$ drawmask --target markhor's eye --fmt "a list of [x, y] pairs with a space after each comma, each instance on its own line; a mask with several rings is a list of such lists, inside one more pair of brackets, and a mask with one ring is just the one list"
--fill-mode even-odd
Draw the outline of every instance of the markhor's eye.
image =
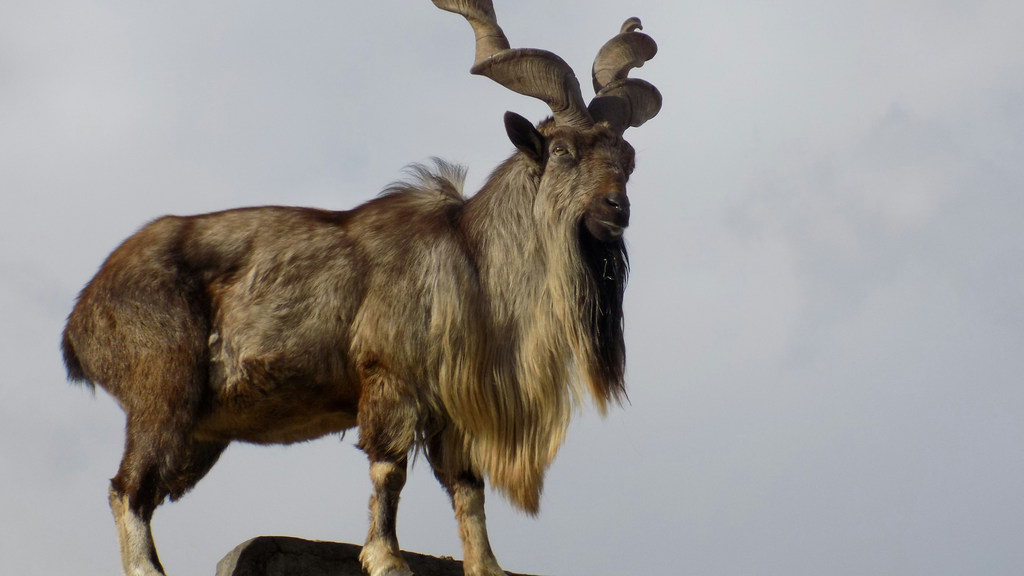
[[552, 154], [558, 156], [564, 155], [568, 153], [568, 148], [562, 145], [555, 145], [552, 150]]

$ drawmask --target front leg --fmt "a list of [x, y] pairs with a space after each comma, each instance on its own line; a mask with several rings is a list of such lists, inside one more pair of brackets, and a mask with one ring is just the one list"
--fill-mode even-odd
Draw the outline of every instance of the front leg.
[[407, 455], [414, 442], [418, 412], [415, 398], [402, 383], [377, 362], [365, 358], [358, 364], [363, 392], [360, 400], [358, 417], [360, 438], [358, 446], [367, 454], [370, 461], [370, 473], [373, 489], [370, 501], [370, 524], [366, 541], [360, 554], [360, 561], [365, 572], [371, 576], [413, 576], [411, 571], [401, 555], [396, 532], [397, 510], [401, 491], [406, 481]]
[[450, 483], [442, 479], [451, 497], [452, 504], [458, 524], [458, 529], [463, 548], [464, 566], [464, 576], [506, 576], [504, 571], [500, 568], [489, 543], [486, 526], [486, 517], [484, 507], [484, 483], [481, 478], [469, 472], [456, 476]]
[[370, 468], [373, 491], [370, 500], [370, 524], [366, 541], [360, 554], [360, 561], [364, 570], [371, 576], [412, 576], [412, 572], [401, 556], [396, 533], [396, 521], [399, 496], [406, 480], [406, 462], [403, 458], [400, 462], [380, 461], [372, 462]]

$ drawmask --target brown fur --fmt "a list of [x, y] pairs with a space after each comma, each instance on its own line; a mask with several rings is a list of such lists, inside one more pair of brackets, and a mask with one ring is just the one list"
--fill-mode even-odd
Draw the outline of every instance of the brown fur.
[[465, 16], [476, 34], [476, 59], [471, 72], [548, 103], [554, 117], [537, 127], [514, 113], [505, 113], [506, 132], [518, 152], [496, 169], [476, 196], [462, 196], [463, 170], [437, 160], [435, 170], [414, 166], [409, 182], [395, 184], [378, 198], [347, 212], [278, 207], [247, 208], [189, 217], [165, 217], [148, 224], [116, 249], [81, 293], [64, 330], [62, 347], [69, 378], [101, 386], [121, 404], [127, 418], [124, 454], [109, 491], [124, 572], [135, 576], [163, 575], [150, 527], [153, 512], [165, 498], [178, 499], [204, 476], [231, 442], [291, 443], [359, 427], [359, 447], [369, 456], [372, 485], [368, 536], [359, 558], [370, 576], [411, 576], [400, 554], [395, 527], [398, 503], [411, 450], [423, 449], [434, 472], [451, 497], [463, 545], [466, 576], [502, 576], [487, 539], [484, 509], [484, 478], [530, 514], [538, 511], [544, 475], [562, 442], [573, 412], [588, 394], [600, 411], [624, 397], [623, 292], [629, 267], [622, 238], [630, 215], [625, 186], [634, 164], [634, 151], [621, 137], [627, 126], [640, 126], [659, 112], [662, 96], [651, 84], [626, 76], [654, 56], [658, 48], [633, 17], [599, 51], [592, 71], [596, 97], [585, 106], [575, 75], [561, 57], [540, 49], [511, 49], [489, 0], [433, 0], [438, 7]]
[[131, 417], [162, 411], [154, 405], [175, 397], [185, 421], [174, 431], [181, 440], [272, 443], [307, 440], [356, 425], [360, 404], [371, 401], [367, 394], [395, 394], [415, 410], [399, 433], [391, 414], [382, 414], [389, 436], [379, 441], [398, 453], [454, 425], [461, 464], [485, 473], [519, 505], [535, 512], [543, 472], [561, 441], [572, 407], [586, 388], [600, 409], [622, 395], [621, 291], [625, 277], [625, 254], [621, 242], [599, 243], [580, 225], [593, 195], [606, 193], [608, 176], [588, 165], [620, 160], [610, 142], [578, 141], [591, 157], [565, 171], [547, 169], [517, 154], [498, 169], [479, 194], [467, 201], [460, 196], [461, 173], [440, 162], [438, 173], [416, 168], [417, 183], [397, 185], [380, 197], [348, 213], [277, 207], [239, 209], [192, 217], [165, 217], [151, 223], [115, 250], [83, 291], [65, 329], [64, 351], [70, 377], [101, 385], [113, 395]]
[[461, 193], [462, 171], [439, 161], [435, 170], [414, 167], [411, 181], [394, 185], [380, 197], [345, 213], [282, 207], [247, 208], [189, 217], [163, 217], [147, 225], [117, 248], [82, 292], [67, 322], [62, 346], [69, 377], [103, 387], [120, 403], [127, 416], [125, 456], [112, 487], [145, 522], [166, 495], [177, 499], [201, 479], [230, 441], [288, 444], [359, 426], [361, 446], [373, 462], [395, 462], [403, 472], [408, 451], [419, 446], [453, 496], [460, 478], [487, 478], [519, 507], [536, 513], [545, 472], [561, 443], [573, 411], [586, 390], [599, 409], [622, 398], [624, 355], [620, 304], [626, 275], [626, 251], [616, 233], [601, 239], [602, 221], [626, 225], [628, 212], [610, 205], [607, 197], [625, 201], [625, 183], [633, 161], [630, 145], [601, 125], [585, 130], [559, 128], [548, 122], [534, 132], [540, 146], [523, 147], [493, 173], [480, 192], [467, 200]]

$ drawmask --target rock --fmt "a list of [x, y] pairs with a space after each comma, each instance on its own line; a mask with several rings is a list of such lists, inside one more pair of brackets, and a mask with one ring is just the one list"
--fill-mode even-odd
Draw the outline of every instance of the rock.
[[[358, 559], [361, 547], [355, 544], [315, 541], [283, 536], [261, 536], [242, 543], [224, 557], [217, 565], [217, 576], [364, 576]], [[462, 562], [449, 558], [441, 558], [403, 551], [403, 556], [416, 576], [463, 576]], [[512, 573], [508, 576], [525, 576]]]

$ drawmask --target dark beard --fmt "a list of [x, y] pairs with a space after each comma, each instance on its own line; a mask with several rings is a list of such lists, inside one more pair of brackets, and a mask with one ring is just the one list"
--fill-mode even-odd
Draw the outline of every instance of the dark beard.
[[594, 381], [600, 383], [607, 398], [619, 400], [625, 396], [624, 380], [625, 358], [625, 349], [623, 329], [623, 296], [628, 277], [629, 268], [627, 251], [621, 238], [611, 242], [602, 242], [594, 238], [581, 222], [578, 233], [580, 251], [587, 273], [587, 294], [582, 297], [580, 304], [597, 360], [597, 366], [584, 367], [595, 377]]

